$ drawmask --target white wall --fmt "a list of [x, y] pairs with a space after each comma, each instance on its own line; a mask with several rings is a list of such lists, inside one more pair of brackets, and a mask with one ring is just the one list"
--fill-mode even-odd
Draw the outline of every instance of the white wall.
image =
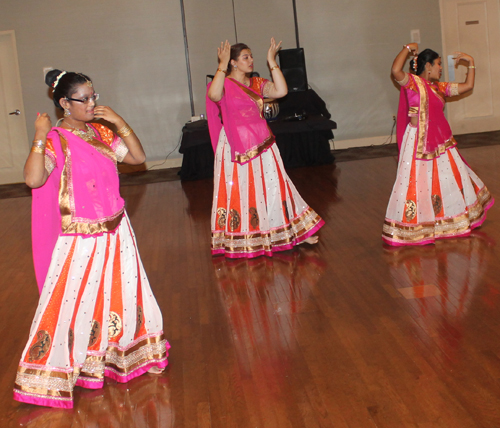
[[[300, 45], [305, 49], [307, 73], [309, 84], [325, 101], [339, 128], [334, 132], [336, 140], [348, 140], [348, 145], [368, 145], [378, 140], [370, 137], [381, 136], [380, 143], [384, 142], [391, 131], [399, 97], [397, 87], [391, 82], [390, 69], [393, 60], [404, 44], [410, 42], [410, 29], [420, 29], [422, 46], [441, 52], [441, 34], [439, 8], [439, 0], [421, 0], [418, 4], [410, 0], [297, 0]], [[231, 0], [218, 0], [213, 4], [203, 6], [196, 0], [185, 0], [189, 7], [187, 31], [192, 61], [192, 72], [196, 114], [204, 113], [205, 75], [214, 74], [217, 65], [216, 50], [219, 43], [227, 38], [232, 43], [236, 42]], [[236, 27], [239, 42], [247, 43], [251, 47], [255, 60], [255, 69], [264, 77], [270, 77], [265, 61], [271, 35], [283, 42], [283, 48], [296, 48], [292, 0], [234, 0]], [[206, 18], [211, 13], [216, 15], [213, 21]], [[336, 144], [342, 148], [346, 145]]]
[[[0, 17], [0, 31], [15, 29], [28, 130], [32, 134], [32, 123], [38, 111], [56, 113], [43, 80], [42, 68], [49, 66], [86, 73], [92, 78], [101, 97], [100, 102], [111, 106], [127, 120], [141, 138], [150, 161], [160, 160], [178, 144], [183, 124], [191, 117], [179, 0], [150, 0], [140, 3], [123, 0], [72, 2], [60, 0], [25, 0], [21, 2], [3, 2]], [[403, 44], [409, 42], [411, 29], [420, 28], [423, 46], [441, 51], [441, 36], [438, 0], [332, 0], [297, 0], [300, 41], [305, 50], [309, 83], [325, 101], [339, 127], [334, 136], [338, 140], [350, 140], [389, 135], [397, 105], [398, 93], [390, 78], [390, 65]], [[205, 75], [214, 73], [217, 67], [216, 50], [219, 43], [227, 38], [232, 44], [236, 41], [233, 16], [232, 0], [185, 0], [186, 17], [196, 114], [204, 113]], [[256, 61], [256, 68], [265, 78], [269, 75], [265, 61], [270, 36], [283, 40], [283, 48], [295, 48], [292, 0], [234, 0], [238, 41], [246, 43], [252, 48]], [[176, 150], [170, 157], [180, 158]]]
[[96, 91], [101, 95], [99, 102], [112, 107], [127, 120], [141, 138], [149, 160], [161, 159], [178, 144], [182, 126], [190, 116], [188, 89], [184, 57], [184, 46], [180, 16], [180, 3], [176, 0], [150, 0], [138, 3], [117, 0], [73, 2], [61, 0], [40, 1], [34, 0], [25, 0], [21, 2], [2, 2], [0, 17], [0, 30], [15, 29], [16, 35], [24, 103], [26, 110], [28, 133], [33, 136], [33, 123], [37, 112], [47, 111], [55, 118], [55, 108], [49, 96], [49, 89], [43, 81], [43, 68], [48, 66], [85, 73], [93, 79]]
[[396, 114], [399, 97], [398, 89], [393, 85], [390, 76], [390, 69], [395, 56], [400, 52], [402, 45], [410, 42], [410, 29], [419, 29], [421, 34], [421, 50], [428, 47], [440, 53], [442, 44], [441, 40], [439, 0], [356, 0], [337, 0], [333, 1], [317, 0], [297, 0], [300, 41], [305, 50], [308, 77], [309, 83], [326, 102], [333, 119], [338, 123], [338, 130], [334, 132], [336, 140], [346, 140], [389, 135], [392, 127], [392, 116]]

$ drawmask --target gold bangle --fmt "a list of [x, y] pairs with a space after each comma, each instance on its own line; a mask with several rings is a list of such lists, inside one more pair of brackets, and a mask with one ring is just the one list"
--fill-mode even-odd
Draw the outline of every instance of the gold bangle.
[[44, 147], [46, 146], [46, 142], [42, 141], [44, 140], [39, 139], [38, 140], [34, 140], [32, 144], [34, 145], [32, 146], [40, 147]]
[[38, 153], [44, 155], [45, 155], [45, 146], [42, 147], [34, 145], [33, 146], [31, 149], [31, 152], [34, 153]]
[[117, 130], [117, 133], [121, 138], [125, 138], [132, 134], [134, 131], [130, 128], [128, 124], [125, 124], [121, 129]]
[[276, 65], [270, 68], [271, 73], [274, 69], [279, 69], [279, 67], [280, 66]]
[[468, 66], [469, 69], [473, 68], [471, 69], [473, 69], [477, 68], [473, 65], [472, 66]]
[[220, 68], [217, 68], [217, 72], [220, 72], [218, 71], [225, 73], [226, 73], [226, 71]]

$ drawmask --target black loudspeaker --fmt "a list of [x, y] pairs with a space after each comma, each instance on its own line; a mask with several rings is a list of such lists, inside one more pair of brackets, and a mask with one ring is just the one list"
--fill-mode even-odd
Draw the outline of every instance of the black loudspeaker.
[[308, 89], [307, 75], [306, 71], [304, 49], [302, 48], [297, 48], [295, 49], [290, 49], [280, 50], [278, 54], [280, 62], [280, 67], [287, 83], [289, 92], [293, 92], [304, 91]]

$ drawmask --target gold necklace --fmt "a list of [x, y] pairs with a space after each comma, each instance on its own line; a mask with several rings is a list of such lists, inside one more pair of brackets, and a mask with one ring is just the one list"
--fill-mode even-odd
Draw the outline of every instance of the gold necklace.
[[70, 131], [84, 140], [88, 142], [92, 141], [94, 139], [95, 135], [93, 129], [87, 124], [85, 124], [87, 130], [85, 131], [77, 128], [71, 127], [72, 126], [66, 123], [66, 125], [70, 127]]

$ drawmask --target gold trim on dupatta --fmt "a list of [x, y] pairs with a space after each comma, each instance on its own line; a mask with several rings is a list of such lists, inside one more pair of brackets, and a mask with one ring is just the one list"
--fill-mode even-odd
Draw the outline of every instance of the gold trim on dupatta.
[[[267, 127], [269, 131], [269, 136], [261, 143], [249, 149], [244, 153], [235, 152], [234, 157], [236, 162], [241, 163], [239, 164], [245, 163], [256, 157], [269, 148], [273, 144], [275, 143], [275, 137], [269, 127], [268, 125]], [[227, 78], [239, 86], [242, 91], [246, 93], [257, 106], [259, 110], [260, 116], [265, 121], [263, 114], [264, 100], [257, 94], [253, 91], [244, 85], [232, 78]]]
[[[457, 143], [453, 136], [443, 144], [440, 144], [433, 152], [427, 153], [424, 151], [425, 143], [427, 140], [427, 135], [429, 123], [429, 100], [426, 85], [422, 79], [417, 76], [413, 76], [415, 82], [418, 88], [420, 97], [420, 105], [418, 113], [419, 117], [419, 123], [417, 135], [417, 146], [415, 155], [416, 159], [427, 160], [431, 160], [446, 152], [450, 148], [454, 147]], [[441, 100], [444, 106], [445, 101], [439, 92], [430, 86], [432, 92]]]
[[421, 79], [414, 75], [414, 80], [418, 88], [419, 92], [420, 101], [419, 112], [419, 123], [417, 135], [417, 145], [416, 158], [421, 159], [424, 154], [424, 148], [427, 135], [428, 125], [428, 116], [429, 102], [425, 84]]
[[[62, 233], [67, 234], [75, 234], [92, 235], [109, 232], [115, 230], [121, 222], [124, 212], [124, 208], [108, 218], [98, 219], [102, 221], [90, 222], [76, 222], [72, 214], [70, 192], [72, 192], [71, 167], [72, 159], [71, 153], [67, 141], [63, 135], [59, 132], [61, 144], [61, 147], [65, 157], [65, 162], [61, 177], [59, 189], [59, 201], [61, 217], [61, 225]], [[95, 148], [98, 152], [116, 162], [113, 151], [106, 145], [93, 139], [89, 144]]]
[[234, 154], [235, 161], [241, 164], [247, 162], [256, 157], [269, 148], [273, 144], [275, 143], [275, 136], [271, 133], [269, 137], [256, 147], [248, 150], [245, 153], [241, 154], [237, 152]]
[[227, 78], [229, 79], [240, 87], [252, 100], [258, 106], [261, 117], [261, 118], [265, 118], [263, 116], [263, 111], [264, 103], [263, 98], [262, 98], [248, 87], [242, 84], [236, 80], [232, 78]]

